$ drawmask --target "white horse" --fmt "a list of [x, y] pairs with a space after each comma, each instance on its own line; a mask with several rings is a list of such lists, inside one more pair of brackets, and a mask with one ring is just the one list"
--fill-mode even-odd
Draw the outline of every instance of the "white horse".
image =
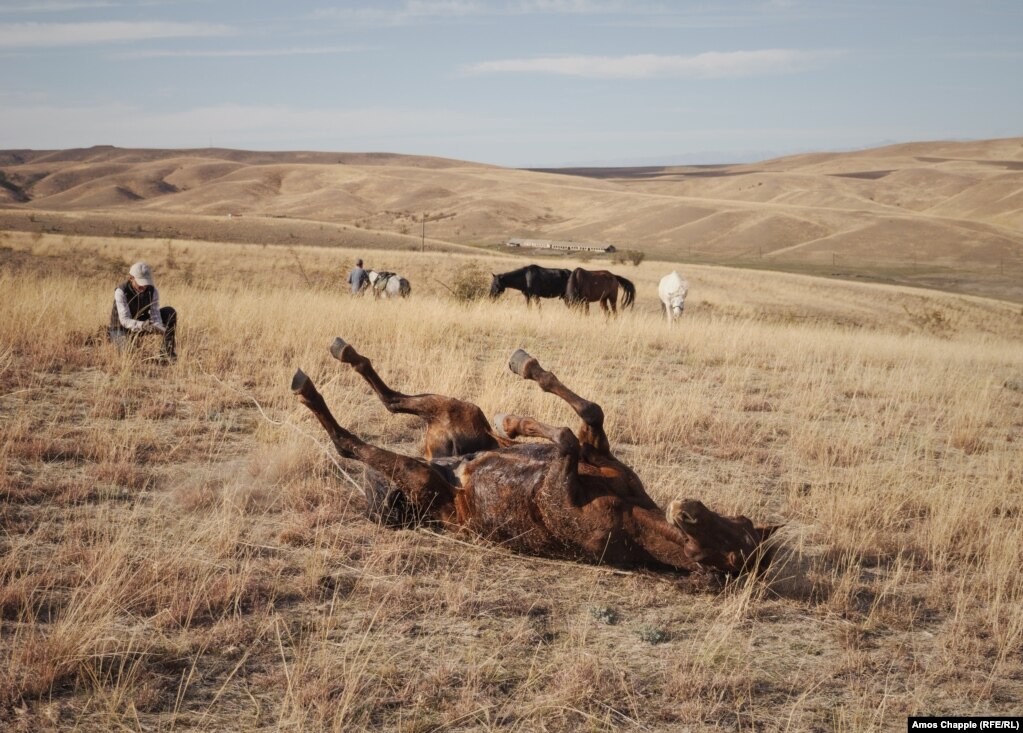
[[366, 271], [369, 279], [369, 288], [375, 298], [407, 297], [411, 291], [411, 286], [407, 279], [392, 272], [380, 272], [370, 269]]
[[661, 279], [658, 288], [658, 293], [669, 323], [680, 317], [684, 309], [685, 301], [688, 291], [688, 282], [675, 271]]

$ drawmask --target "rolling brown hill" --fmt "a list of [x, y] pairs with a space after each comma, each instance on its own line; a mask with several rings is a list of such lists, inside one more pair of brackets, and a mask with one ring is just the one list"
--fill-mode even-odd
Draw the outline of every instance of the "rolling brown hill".
[[133, 150], [105, 147], [59, 151], [0, 151], [0, 227], [68, 233], [187, 237], [228, 241], [416, 248], [423, 245], [422, 216], [427, 215], [426, 236], [430, 248], [498, 247], [511, 235], [606, 243], [670, 261], [720, 263], [903, 282], [1023, 301], [1023, 138], [984, 141], [911, 143], [855, 152], [807, 154], [742, 165], [536, 170], [519, 170], [444, 159], [378, 153], [256, 152], [216, 149], [178, 150]]

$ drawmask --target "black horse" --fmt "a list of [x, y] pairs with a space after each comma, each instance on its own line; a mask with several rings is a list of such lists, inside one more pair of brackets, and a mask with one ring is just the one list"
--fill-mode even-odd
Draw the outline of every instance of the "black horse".
[[534, 264], [501, 274], [493, 274], [490, 292], [491, 298], [496, 298], [508, 288], [519, 290], [524, 294], [528, 306], [532, 305], [532, 300], [536, 299], [539, 305], [539, 298], [563, 298], [571, 271], [567, 269], [544, 268]]

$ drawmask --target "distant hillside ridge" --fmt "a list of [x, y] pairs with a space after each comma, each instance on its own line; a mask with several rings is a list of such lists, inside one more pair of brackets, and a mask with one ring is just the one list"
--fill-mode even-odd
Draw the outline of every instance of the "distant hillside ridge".
[[[616, 168], [523, 170], [441, 158], [387, 153], [265, 152], [215, 148], [180, 150], [125, 149], [109, 146], [53, 151], [0, 150], [0, 227], [73, 233], [88, 223], [91, 234], [110, 222], [111, 234], [131, 235], [131, 223], [170, 236], [288, 244], [297, 241], [363, 247], [385, 242], [410, 248], [427, 244], [500, 248], [510, 237], [604, 243], [674, 262], [702, 262], [883, 279], [1013, 298], [1023, 295], [1023, 137], [985, 141], [908, 143], [852, 152], [800, 154], [751, 164]], [[234, 233], [241, 218], [246, 222], [244, 239]]]

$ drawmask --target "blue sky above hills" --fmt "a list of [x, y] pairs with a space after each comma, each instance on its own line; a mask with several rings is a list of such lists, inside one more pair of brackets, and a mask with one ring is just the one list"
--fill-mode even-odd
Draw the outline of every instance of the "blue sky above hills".
[[384, 151], [449, 157], [512, 166], [726, 162], [804, 151], [850, 149], [897, 141], [1023, 136], [1023, 4], [1015, 0], [904, 2], [804, 2], [796, 0], [701, 2], [623, 2], [612, 0], [407, 0], [396, 2], [189, 0], [0, 0], [0, 148], [59, 148], [109, 144], [125, 147], [227, 147], [266, 150]]

